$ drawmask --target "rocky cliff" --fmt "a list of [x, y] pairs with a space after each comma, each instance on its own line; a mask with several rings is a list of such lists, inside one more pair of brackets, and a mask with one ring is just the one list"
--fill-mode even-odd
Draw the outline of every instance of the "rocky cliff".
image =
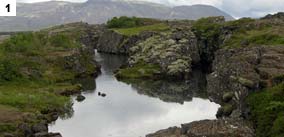
[[[246, 122], [236, 127], [228, 121], [232, 121], [237, 124], [240, 119], [246, 121], [255, 115], [251, 115], [251, 109], [247, 102], [247, 97], [253, 93], [258, 92], [265, 88], [269, 88], [275, 85], [275, 80], [281, 83], [281, 79], [284, 73], [283, 69], [284, 43], [283, 34], [284, 22], [282, 12], [275, 15], [270, 15], [260, 19], [253, 19], [245, 18], [235, 21], [225, 22], [224, 18], [220, 17], [214, 17], [206, 18], [193, 22], [186, 22], [182, 21], [172, 22], [167, 22], [169, 29], [156, 32], [151, 36], [145, 39], [138, 41], [127, 50], [129, 56], [128, 65], [117, 72], [118, 78], [151, 78], [167, 78], [186, 79], [190, 77], [192, 68], [199, 67], [204, 69], [207, 74], [207, 90], [210, 95], [211, 100], [222, 105], [215, 116], [221, 119], [213, 121], [203, 121], [189, 124], [191, 128], [185, 133], [181, 132], [179, 128], [172, 128], [158, 132], [149, 136], [157, 137], [162, 136], [201, 136], [254, 136], [254, 130], [250, 124]], [[195, 126], [201, 124], [207, 124], [213, 129], [207, 132]], [[219, 133], [218, 129], [226, 129], [225, 132]], [[257, 132], [260, 125], [255, 125]], [[226, 121], [220, 118], [228, 118]], [[209, 125], [213, 123], [214, 127]]]

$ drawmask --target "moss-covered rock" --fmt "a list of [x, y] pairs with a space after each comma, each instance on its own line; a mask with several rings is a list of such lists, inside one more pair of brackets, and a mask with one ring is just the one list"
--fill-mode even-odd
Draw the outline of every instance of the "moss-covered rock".
[[192, 65], [199, 62], [199, 55], [198, 51], [197, 42], [193, 34], [190, 30], [186, 30], [172, 29], [172, 30], [155, 34], [155, 35], [145, 40], [140, 42], [134, 46], [130, 48], [130, 57], [128, 62], [129, 66], [136, 66], [137, 63], [142, 62], [153, 64], [157, 64], [160, 69], [160, 73], [165, 77], [167, 76], [173, 78], [178, 78], [185, 79], [189, 77], [190, 75]]
[[226, 117], [230, 116], [234, 109], [233, 105], [229, 104], [225, 104], [221, 106], [218, 110], [216, 116], [218, 118], [222, 117]]
[[234, 96], [234, 93], [232, 92], [225, 92], [223, 95], [222, 100], [223, 98], [223, 101], [227, 103], [228, 102], [232, 100]]

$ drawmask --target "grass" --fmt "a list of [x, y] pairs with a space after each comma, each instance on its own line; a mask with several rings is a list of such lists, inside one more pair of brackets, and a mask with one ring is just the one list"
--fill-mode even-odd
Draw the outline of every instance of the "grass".
[[248, 102], [251, 109], [252, 116], [252, 120], [256, 125], [256, 131], [257, 137], [283, 137], [284, 135], [284, 97], [284, 84], [279, 84], [271, 88], [268, 88], [260, 92], [255, 92], [257, 93], [251, 94], [248, 98]]
[[130, 36], [137, 35], [142, 32], [145, 31], [159, 31], [157, 32], [169, 30], [169, 26], [163, 23], [159, 23], [159, 24], [150, 25], [138, 27], [128, 28], [124, 28], [112, 29], [118, 33], [122, 34], [123, 35]]
[[66, 104], [70, 101], [68, 97], [61, 96], [56, 94], [52, 91], [55, 91], [59, 89], [59, 86], [53, 85], [46, 85], [45, 83], [31, 82], [15, 82], [11, 83], [11, 82], [0, 86], [0, 104], [10, 106], [17, 108], [22, 111], [29, 112], [39, 111], [50, 108], [64, 108]]
[[[192, 28], [198, 39], [202, 41], [207, 46], [214, 48], [214, 46], [222, 44], [220, 48], [231, 48], [250, 47], [263, 45], [265, 46], [284, 45], [284, 27], [283, 22], [274, 22], [271, 20], [259, 20], [247, 18], [243, 18], [238, 20], [226, 22], [213, 22], [217, 19], [213, 17], [205, 18], [200, 19], [193, 23]], [[217, 43], [225, 38], [227, 37], [225, 43]], [[228, 31], [232, 35], [223, 34], [224, 30]], [[229, 38], [226, 36], [231, 36]]]
[[136, 64], [135, 66], [122, 69], [121, 69], [116, 73], [116, 77], [122, 79], [138, 79], [149, 78], [153, 78], [155, 74], [159, 72], [160, 70], [159, 66], [157, 65], [148, 64], [140, 63], [141, 64]]
[[264, 28], [251, 30], [238, 32], [232, 35], [232, 38], [225, 42], [225, 43], [223, 47], [236, 48], [244, 46], [250, 46], [269, 45], [271, 46], [276, 45], [283, 45], [284, 43], [284, 32], [283, 30], [284, 26], [273, 26], [271, 27], [266, 27]]
[[[69, 34], [59, 33], [55, 33], [51, 35], [48, 32], [42, 31], [40, 32], [22, 33], [11, 37], [11, 38], [4, 41], [0, 44], [0, 106], [4, 106], [0, 109], [0, 115], [4, 113], [8, 112], [8, 109], [2, 109], [3, 108], [15, 108], [21, 113], [30, 113], [35, 114], [40, 113], [46, 110], [56, 110], [61, 113], [70, 108], [71, 101], [69, 97], [63, 96], [60, 94], [67, 92], [80, 91], [80, 87], [75, 83], [71, 83], [74, 79], [80, 76], [87, 76], [91, 75], [96, 71], [96, 67], [93, 63], [93, 59], [91, 54], [80, 47], [80, 43]], [[14, 128], [19, 121], [4, 123], [0, 116], [0, 136], [4, 131], [15, 132]], [[77, 69], [78, 63], [83, 69], [83, 71]], [[11, 118], [16, 116], [11, 114]]]
[[129, 28], [143, 26], [155, 24], [160, 23], [161, 21], [156, 19], [146, 18], [129, 17], [125, 16], [120, 16], [122, 17], [115, 17], [108, 21], [107, 22], [107, 27], [110, 28]]

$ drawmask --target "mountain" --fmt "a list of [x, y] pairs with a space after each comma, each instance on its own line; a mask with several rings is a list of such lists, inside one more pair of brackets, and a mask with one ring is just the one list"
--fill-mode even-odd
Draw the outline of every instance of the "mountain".
[[0, 31], [19, 31], [36, 30], [38, 29], [65, 23], [76, 22], [80, 21], [87, 22], [93, 24], [104, 23], [111, 18], [115, 16], [133, 16], [154, 18], [163, 19], [190, 19], [194, 20], [202, 17], [215, 16], [224, 16], [228, 20], [233, 20], [233, 17], [220, 10], [216, 8], [211, 6], [203, 5], [183, 6], [171, 7], [159, 4], [147, 2], [121, 1], [123, 0], [90, 0], [84, 3], [72, 3], [68, 2], [56, 1], [33, 3], [17, 3], [17, 17], [0, 17]]

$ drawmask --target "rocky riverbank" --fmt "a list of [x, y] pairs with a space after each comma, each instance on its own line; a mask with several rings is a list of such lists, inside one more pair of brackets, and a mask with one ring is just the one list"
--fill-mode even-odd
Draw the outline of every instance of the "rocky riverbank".
[[[180, 128], [171, 128], [166, 130], [158, 131], [157, 133], [148, 135], [149, 137], [170, 136], [183, 136], [187, 137], [204, 136], [242, 136], [244, 137], [257, 135], [258, 136], [270, 135], [274, 133], [265, 133], [259, 130], [264, 130], [265, 125], [269, 125], [269, 122], [265, 122], [260, 125], [254, 121], [249, 121], [255, 117], [265, 117], [264, 108], [259, 108], [253, 111], [263, 111], [263, 114], [251, 112], [251, 107], [247, 101], [247, 97], [254, 93], [266, 88], [269, 88], [275, 85], [274, 81], [284, 74], [283, 67], [284, 50], [283, 31], [277, 31], [277, 28], [283, 28], [283, 12], [275, 15], [268, 15], [269, 19], [265, 18], [258, 20], [242, 19], [230, 23], [226, 23], [219, 32], [226, 32], [216, 35], [218, 38], [217, 43], [222, 43], [216, 48], [214, 53], [211, 71], [207, 77], [207, 90], [212, 101], [217, 102], [223, 106], [219, 109], [216, 115], [219, 119], [212, 121], [204, 121], [194, 122], [187, 124], [189, 128], [184, 132], [184, 125]], [[238, 119], [242, 119], [247, 124], [240, 124]], [[249, 30], [241, 29], [243, 27]], [[275, 129], [280, 127], [271, 127]], [[278, 115], [277, 114], [268, 114], [271, 115]], [[252, 124], [255, 126], [247, 126]], [[202, 47], [206, 47], [204, 44]], [[281, 79], [278, 83], [281, 83]], [[258, 107], [256, 105], [252, 107]]]
[[[90, 25], [83, 23], [77, 23], [58, 26], [40, 31], [20, 34], [2, 42], [0, 50], [0, 81], [5, 84], [0, 84], [0, 121], [0, 136], [18, 136], [57, 137], [61, 134], [48, 133], [47, 124], [57, 119], [60, 114], [66, 114], [71, 103], [67, 96], [80, 93], [82, 87], [77, 83], [71, 83], [74, 79], [79, 77], [96, 76], [99, 72], [99, 66], [94, 60], [94, 47], [100, 52], [128, 55], [128, 62], [115, 73], [116, 77], [122, 80], [149, 79], [154, 80], [161, 79], [186, 81], [193, 77], [192, 69], [200, 69], [207, 77], [207, 91], [211, 100], [218, 103], [222, 106], [217, 113], [217, 120], [206, 120], [183, 124], [181, 128], [176, 127], [163, 130], [146, 136], [153, 137], [184, 137], [219, 136], [251, 137], [256, 135], [262, 137], [274, 135], [280, 136], [283, 129], [283, 99], [278, 97], [283, 97], [284, 47], [283, 30], [284, 26], [283, 13], [273, 14], [260, 19], [253, 19], [245, 18], [234, 21], [225, 22], [224, 17], [214, 17], [204, 18], [197, 21], [161, 21], [149, 19], [140, 19], [148, 23], [138, 23], [131, 27], [113, 28], [103, 25]], [[273, 117], [269, 119], [260, 116], [260, 111]], [[263, 100], [258, 100], [253, 97], [263, 98]], [[165, 98], [170, 100], [170, 96]]]
[[[131, 36], [115, 31], [108, 31], [109, 37], [121, 37], [116, 42], [108, 45], [115, 47], [113, 51], [103, 50], [106, 52], [129, 55], [128, 64], [116, 72], [116, 76], [121, 79], [180, 79], [187, 79], [191, 77], [192, 68], [202, 68], [207, 75], [207, 91], [210, 95], [211, 100], [222, 105], [216, 115], [220, 119], [212, 121], [201, 121], [190, 124], [193, 131], [188, 131], [189, 134], [184, 134], [184, 136], [254, 136], [253, 131], [258, 130], [261, 125], [257, 125], [255, 121], [251, 121], [255, 126], [250, 126], [249, 121], [254, 114], [251, 113], [251, 107], [247, 102], [247, 97], [256, 92], [275, 86], [275, 79], [278, 79], [279, 85], [279, 78], [284, 74], [283, 69], [283, 52], [284, 48], [283, 31], [284, 26], [283, 13], [273, 14], [260, 19], [243, 18], [235, 21], [225, 22], [224, 18], [220, 17], [213, 17], [201, 19], [197, 21], [184, 21], [162, 22], [169, 28], [157, 31], [146, 30], [141, 33]], [[209, 125], [213, 123], [216, 124], [210, 133], [204, 132], [200, 128], [200, 135], [197, 129], [195, 133], [195, 123], [203, 123]], [[154, 136], [164, 136], [173, 134], [177, 136], [183, 136], [179, 132], [180, 128], [172, 128], [155, 133]], [[129, 45], [126, 44], [125, 37], [137, 37], [145, 34], [152, 34], [142, 39], [135, 40]], [[228, 121], [234, 121], [234, 123], [239, 124], [239, 120], [249, 124], [241, 126], [230, 125]], [[216, 129], [226, 129], [221, 135]], [[98, 45], [98, 50], [102, 47]]]
[[94, 59], [94, 52], [92, 46], [91, 39], [85, 39], [88, 33], [84, 30], [87, 25], [82, 23], [75, 23], [63, 26], [59, 26], [54, 28], [37, 32], [27, 32], [15, 34], [1, 43], [0, 48], [0, 108], [0, 137], [60, 137], [60, 133], [48, 133], [48, 124], [56, 120], [59, 116], [66, 117], [72, 115], [72, 102], [68, 96], [82, 93], [82, 85], [74, 80], [78, 78], [95, 77], [100, 73], [100, 66]]

